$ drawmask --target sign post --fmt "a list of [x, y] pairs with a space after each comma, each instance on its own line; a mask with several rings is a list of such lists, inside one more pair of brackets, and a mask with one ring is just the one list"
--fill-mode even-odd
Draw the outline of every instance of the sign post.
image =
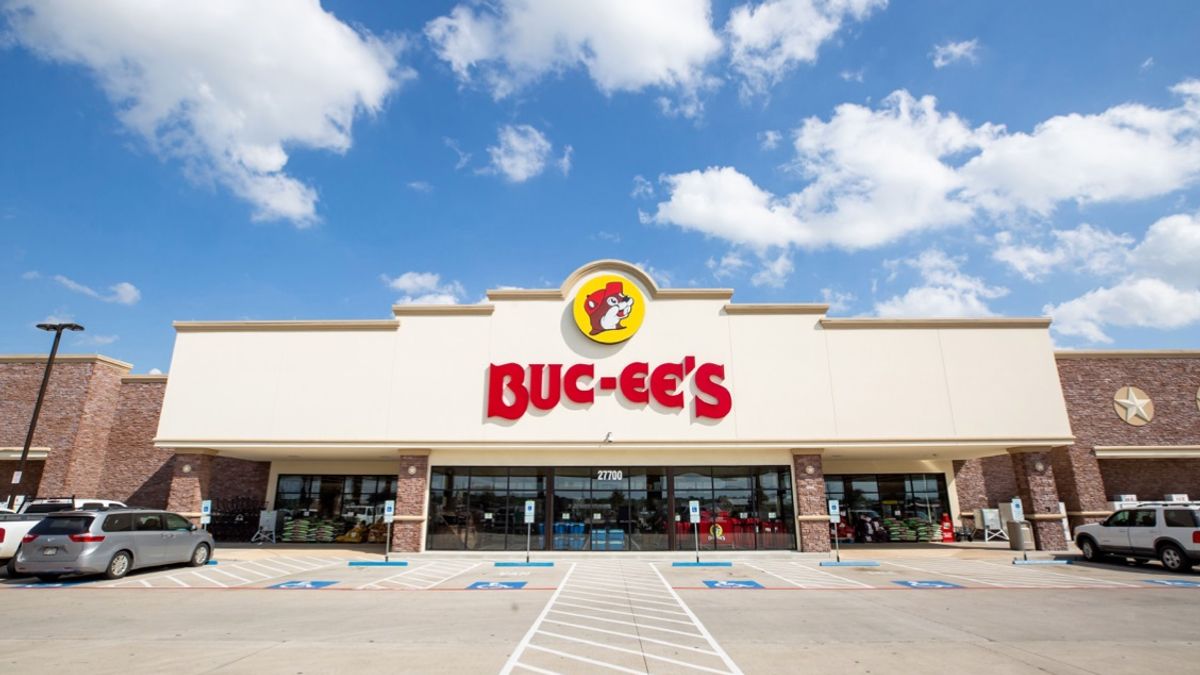
[[526, 561], [527, 565], [530, 561], [531, 535], [531, 527], [534, 520], [535, 512], [535, 500], [526, 500], [524, 510], [524, 521], [527, 527], [527, 536]]
[[394, 522], [395, 510], [395, 500], [386, 500], [384, 506], [383, 519], [387, 526], [386, 531], [385, 558], [385, 562], [390, 562], [390, 554], [392, 531], [392, 523]]
[[700, 508], [698, 500], [689, 500], [689, 522], [693, 525], [695, 545], [695, 551], [696, 563], [699, 563], [699, 550], [698, 527], [700, 520]]
[[211, 522], [212, 506], [211, 500], [204, 500], [201, 502], [200, 519], [200, 524], [206, 529]]
[[828, 502], [828, 512], [830, 521], [833, 526], [833, 534], [836, 558], [836, 561], [840, 563], [840, 538], [838, 532], [838, 524], [840, 520], [840, 504], [838, 499], [830, 499]]
[[1016, 539], [1015, 544], [1021, 551], [1024, 560], [1028, 560], [1028, 555], [1025, 544], [1024, 537], [1024, 523], [1025, 519], [1023, 509], [1023, 504], [1020, 497], [1013, 497], [1011, 503], [1012, 515], [1012, 519], [1017, 525], [1012, 536]]

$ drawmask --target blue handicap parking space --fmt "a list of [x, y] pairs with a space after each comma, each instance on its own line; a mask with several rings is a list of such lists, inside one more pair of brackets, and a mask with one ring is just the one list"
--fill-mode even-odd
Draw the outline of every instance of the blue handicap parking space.
[[944, 581], [934, 580], [921, 580], [917, 581], [909, 580], [897, 580], [892, 582], [908, 588], [917, 589], [959, 589], [963, 588], [962, 586]]
[[480, 581], [472, 583], [468, 586], [468, 590], [515, 590], [523, 588], [527, 582], [521, 581], [503, 581], [499, 582], [489, 581]]
[[329, 587], [339, 582], [336, 581], [328, 581], [316, 580], [312, 581], [302, 580], [289, 581], [273, 585], [268, 587], [269, 589], [292, 590], [315, 590]]
[[1200, 581], [1192, 581], [1176, 579], [1149, 579], [1145, 582], [1152, 584], [1171, 587], [1192, 588], [1200, 588]]
[[704, 584], [709, 588], [718, 589], [760, 589], [764, 587], [761, 584], [752, 580], [704, 580]]
[[85, 585], [90, 582], [82, 581], [56, 582], [37, 582], [18, 585], [17, 588], [30, 589], [49, 589], [68, 588], [76, 586]]

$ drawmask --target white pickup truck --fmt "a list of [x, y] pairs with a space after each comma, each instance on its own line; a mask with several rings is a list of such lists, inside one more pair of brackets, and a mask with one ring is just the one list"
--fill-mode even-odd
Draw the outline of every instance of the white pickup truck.
[[25, 504], [17, 514], [0, 514], [0, 562], [9, 577], [16, 576], [14, 565], [17, 551], [27, 533], [49, 513], [73, 510], [102, 510], [125, 507], [124, 503], [112, 500], [94, 499], [71, 498], [55, 498], [37, 499]]
[[1186, 572], [1200, 561], [1200, 502], [1143, 502], [1117, 511], [1103, 522], [1079, 526], [1075, 531], [1075, 540], [1084, 558], [1089, 561], [1098, 561], [1110, 555], [1132, 559], [1141, 564], [1153, 558], [1159, 559], [1165, 568], [1173, 572]]

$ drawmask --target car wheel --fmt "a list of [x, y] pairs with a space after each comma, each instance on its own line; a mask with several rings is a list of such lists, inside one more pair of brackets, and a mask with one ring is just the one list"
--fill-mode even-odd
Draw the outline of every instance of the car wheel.
[[5, 571], [8, 578], [15, 578], [21, 575], [16, 571], [16, 558], [14, 557], [8, 560], [5, 566]]
[[61, 574], [37, 574], [36, 576], [40, 581], [49, 583], [56, 582], [60, 578]]
[[1104, 557], [1104, 555], [1093, 540], [1087, 537], [1079, 539], [1078, 544], [1084, 559], [1089, 562], [1100, 562]]
[[113, 556], [105, 572], [106, 579], [120, 579], [127, 575], [132, 566], [132, 557], [127, 551], [120, 551]]
[[194, 550], [190, 559], [187, 565], [194, 567], [203, 566], [208, 563], [210, 555], [210, 547], [206, 544], [199, 544]]
[[1187, 557], [1183, 550], [1178, 546], [1174, 544], [1166, 544], [1161, 547], [1159, 554], [1160, 560], [1165, 568], [1172, 572], [1185, 572], [1191, 569], [1193, 564]]

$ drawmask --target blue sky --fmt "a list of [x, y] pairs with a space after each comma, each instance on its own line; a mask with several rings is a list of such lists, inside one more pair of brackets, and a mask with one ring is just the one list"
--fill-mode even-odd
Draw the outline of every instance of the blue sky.
[[67, 339], [66, 351], [103, 353], [135, 363], [136, 372], [169, 368], [173, 320], [375, 318], [389, 316], [394, 301], [477, 302], [488, 287], [554, 287], [572, 270], [593, 258], [614, 257], [642, 264], [664, 285], [733, 287], [738, 301], [833, 301], [833, 315], [929, 316], [1052, 315], [1056, 344], [1070, 348], [1197, 348], [1200, 327], [1200, 6], [1194, 3], [986, 3], [846, 1], [522, 3], [183, 2], [133, 8], [130, 3], [0, 0], [0, 223], [7, 245], [0, 250], [0, 352], [45, 352], [48, 337], [31, 326], [49, 317], [71, 318], [88, 329]]

